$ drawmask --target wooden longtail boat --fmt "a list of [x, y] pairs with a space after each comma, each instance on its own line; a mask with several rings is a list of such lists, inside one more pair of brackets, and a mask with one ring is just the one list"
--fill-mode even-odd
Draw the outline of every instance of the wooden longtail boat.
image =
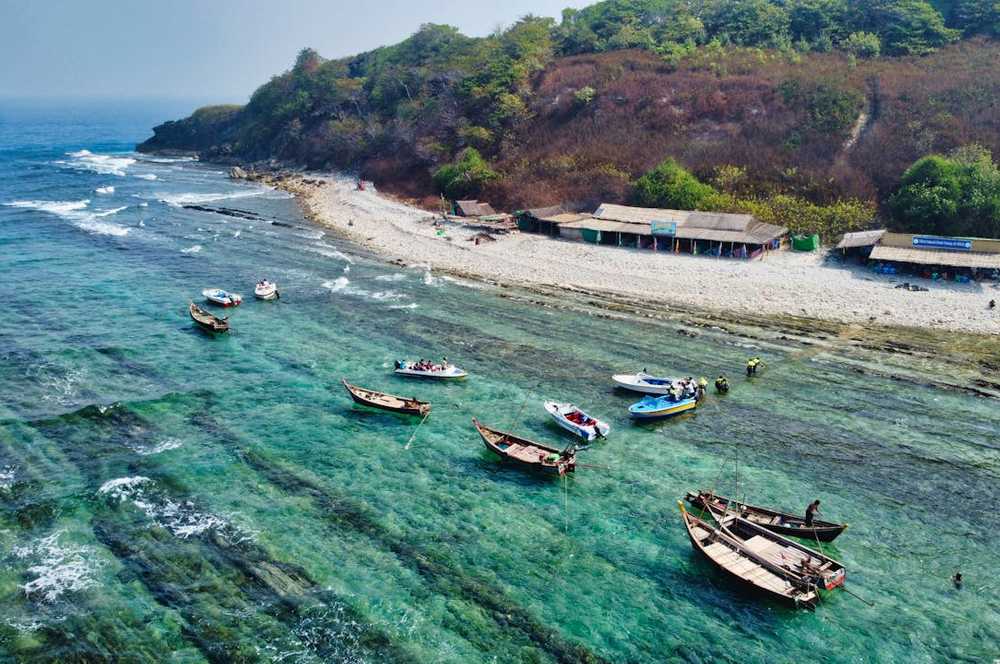
[[189, 304], [189, 312], [191, 317], [201, 328], [211, 332], [221, 333], [228, 332], [230, 328], [227, 318], [219, 318], [206, 311], [192, 302]]
[[685, 509], [683, 503], [679, 501], [682, 517], [693, 548], [704, 556], [711, 564], [746, 588], [756, 591], [795, 607], [814, 608], [819, 598], [816, 587], [800, 575], [789, 570], [754, 552], [742, 542], [723, 530], [688, 513]]
[[728, 498], [704, 491], [699, 493], [688, 492], [685, 498], [692, 506], [709, 510], [714, 516], [723, 514], [727, 509], [738, 512], [740, 516], [767, 529], [780, 535], [796, 537], [814, 541], [831, 542], [847, 529], [848, 525], [815, 520], [812, 526], [805, 526], [805, 518], [760, 507], [732, 501]]
[[846, 580], [846, 569], [843, 564], [798, 542], [774, 533], [759, 525], [730, 512], [715, 518], [723, 532], [741, 543], [746, 549], [778, 566], [783, 567], [800, 576], [810, 584], [826, 590], [832, 590], [843, 585]]
[[545, 473], [561, 476], [575, 471], [576, 463], [575, 449], [563, 450], [515, 436], [511, 434], [487, 427], [479, 423], [477, 419], [473, 417], [473, 423], [487, 448], [502, 458]]
[[420, 401], [415, 399], [402, 397], [363, 388], [351, 384], [343, 378], [342, 383], [347, 390], [354, 402], [362, 405], [389, 411], [411, 415], [426, 416], [431, 411], [431, 403]]

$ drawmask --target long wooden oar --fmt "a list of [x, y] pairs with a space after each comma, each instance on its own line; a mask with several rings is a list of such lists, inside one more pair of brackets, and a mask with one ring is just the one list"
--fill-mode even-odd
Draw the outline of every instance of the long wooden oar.
[[851, 591], [845, 587], [842, 586], [841, 588], [843, 591], [859, 600], [871, 607], [873, 607], [876, 605], [874, 603], [864, 599]]
[[404, 448], [405, 449], [409, 449], [417, 434], [420, 429], [431, 413], [428, 411], [416, 428]]

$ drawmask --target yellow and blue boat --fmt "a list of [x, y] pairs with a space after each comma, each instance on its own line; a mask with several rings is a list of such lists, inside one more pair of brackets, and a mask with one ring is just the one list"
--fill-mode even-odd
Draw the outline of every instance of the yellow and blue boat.
[[629, 413], [633, 419], [644, 420], [662, 419], [694, 410], [699, 405], [696, 397], [676, 399], [670, 396], [652, 397], [647, 395], [643, 400], [629, 407]]

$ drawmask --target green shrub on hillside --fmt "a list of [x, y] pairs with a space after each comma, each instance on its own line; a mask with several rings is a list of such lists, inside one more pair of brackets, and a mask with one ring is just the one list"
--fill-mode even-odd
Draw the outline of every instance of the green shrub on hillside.
[[920, 159], [903, 175], [899, 189], [890, 200], [890, 208], [897, 224], [906, 230], [929, 233], [1000, 237], [1000, 169], [993, 161], [989, 151], [979, 146], [968, 146], [955, 151], [949, 156], [933, 155]]
[[499, 175], [493, 170], [478, 151], [472, 147], [464, 149], [455, 161], [438, 169], [434, 175], [434, 182], [438, 189], [449, 198], [454, 200], [471, 198], [479, 194], [485, 185], [497, 179]]
[[878, 57], [881, 53], [881, 40], [876, 34], [865, 32], [854, 32], [849, 35], [842, 45], [843, 49], [850, 54], [856, 57], [865, 59]]
[[687, 210], [705, 209], [718, 194], [712, 186], [703, 183], [672, 159], [668, 158], [655, 168], [644, 175], [635, 183], [634, 200], [639, 206], [648, 207]]

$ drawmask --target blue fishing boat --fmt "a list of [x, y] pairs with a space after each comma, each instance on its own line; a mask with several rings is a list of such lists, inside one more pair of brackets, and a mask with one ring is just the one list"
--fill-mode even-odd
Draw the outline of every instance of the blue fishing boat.
[[693, 410], [699, 405], [696, 397], [676, 399], [671, 396], [664, 396], [658, 397], [646, 396], [643, 400], [629, 407], [629, 413], [633, 419], [644, 420], [662, 419]]

